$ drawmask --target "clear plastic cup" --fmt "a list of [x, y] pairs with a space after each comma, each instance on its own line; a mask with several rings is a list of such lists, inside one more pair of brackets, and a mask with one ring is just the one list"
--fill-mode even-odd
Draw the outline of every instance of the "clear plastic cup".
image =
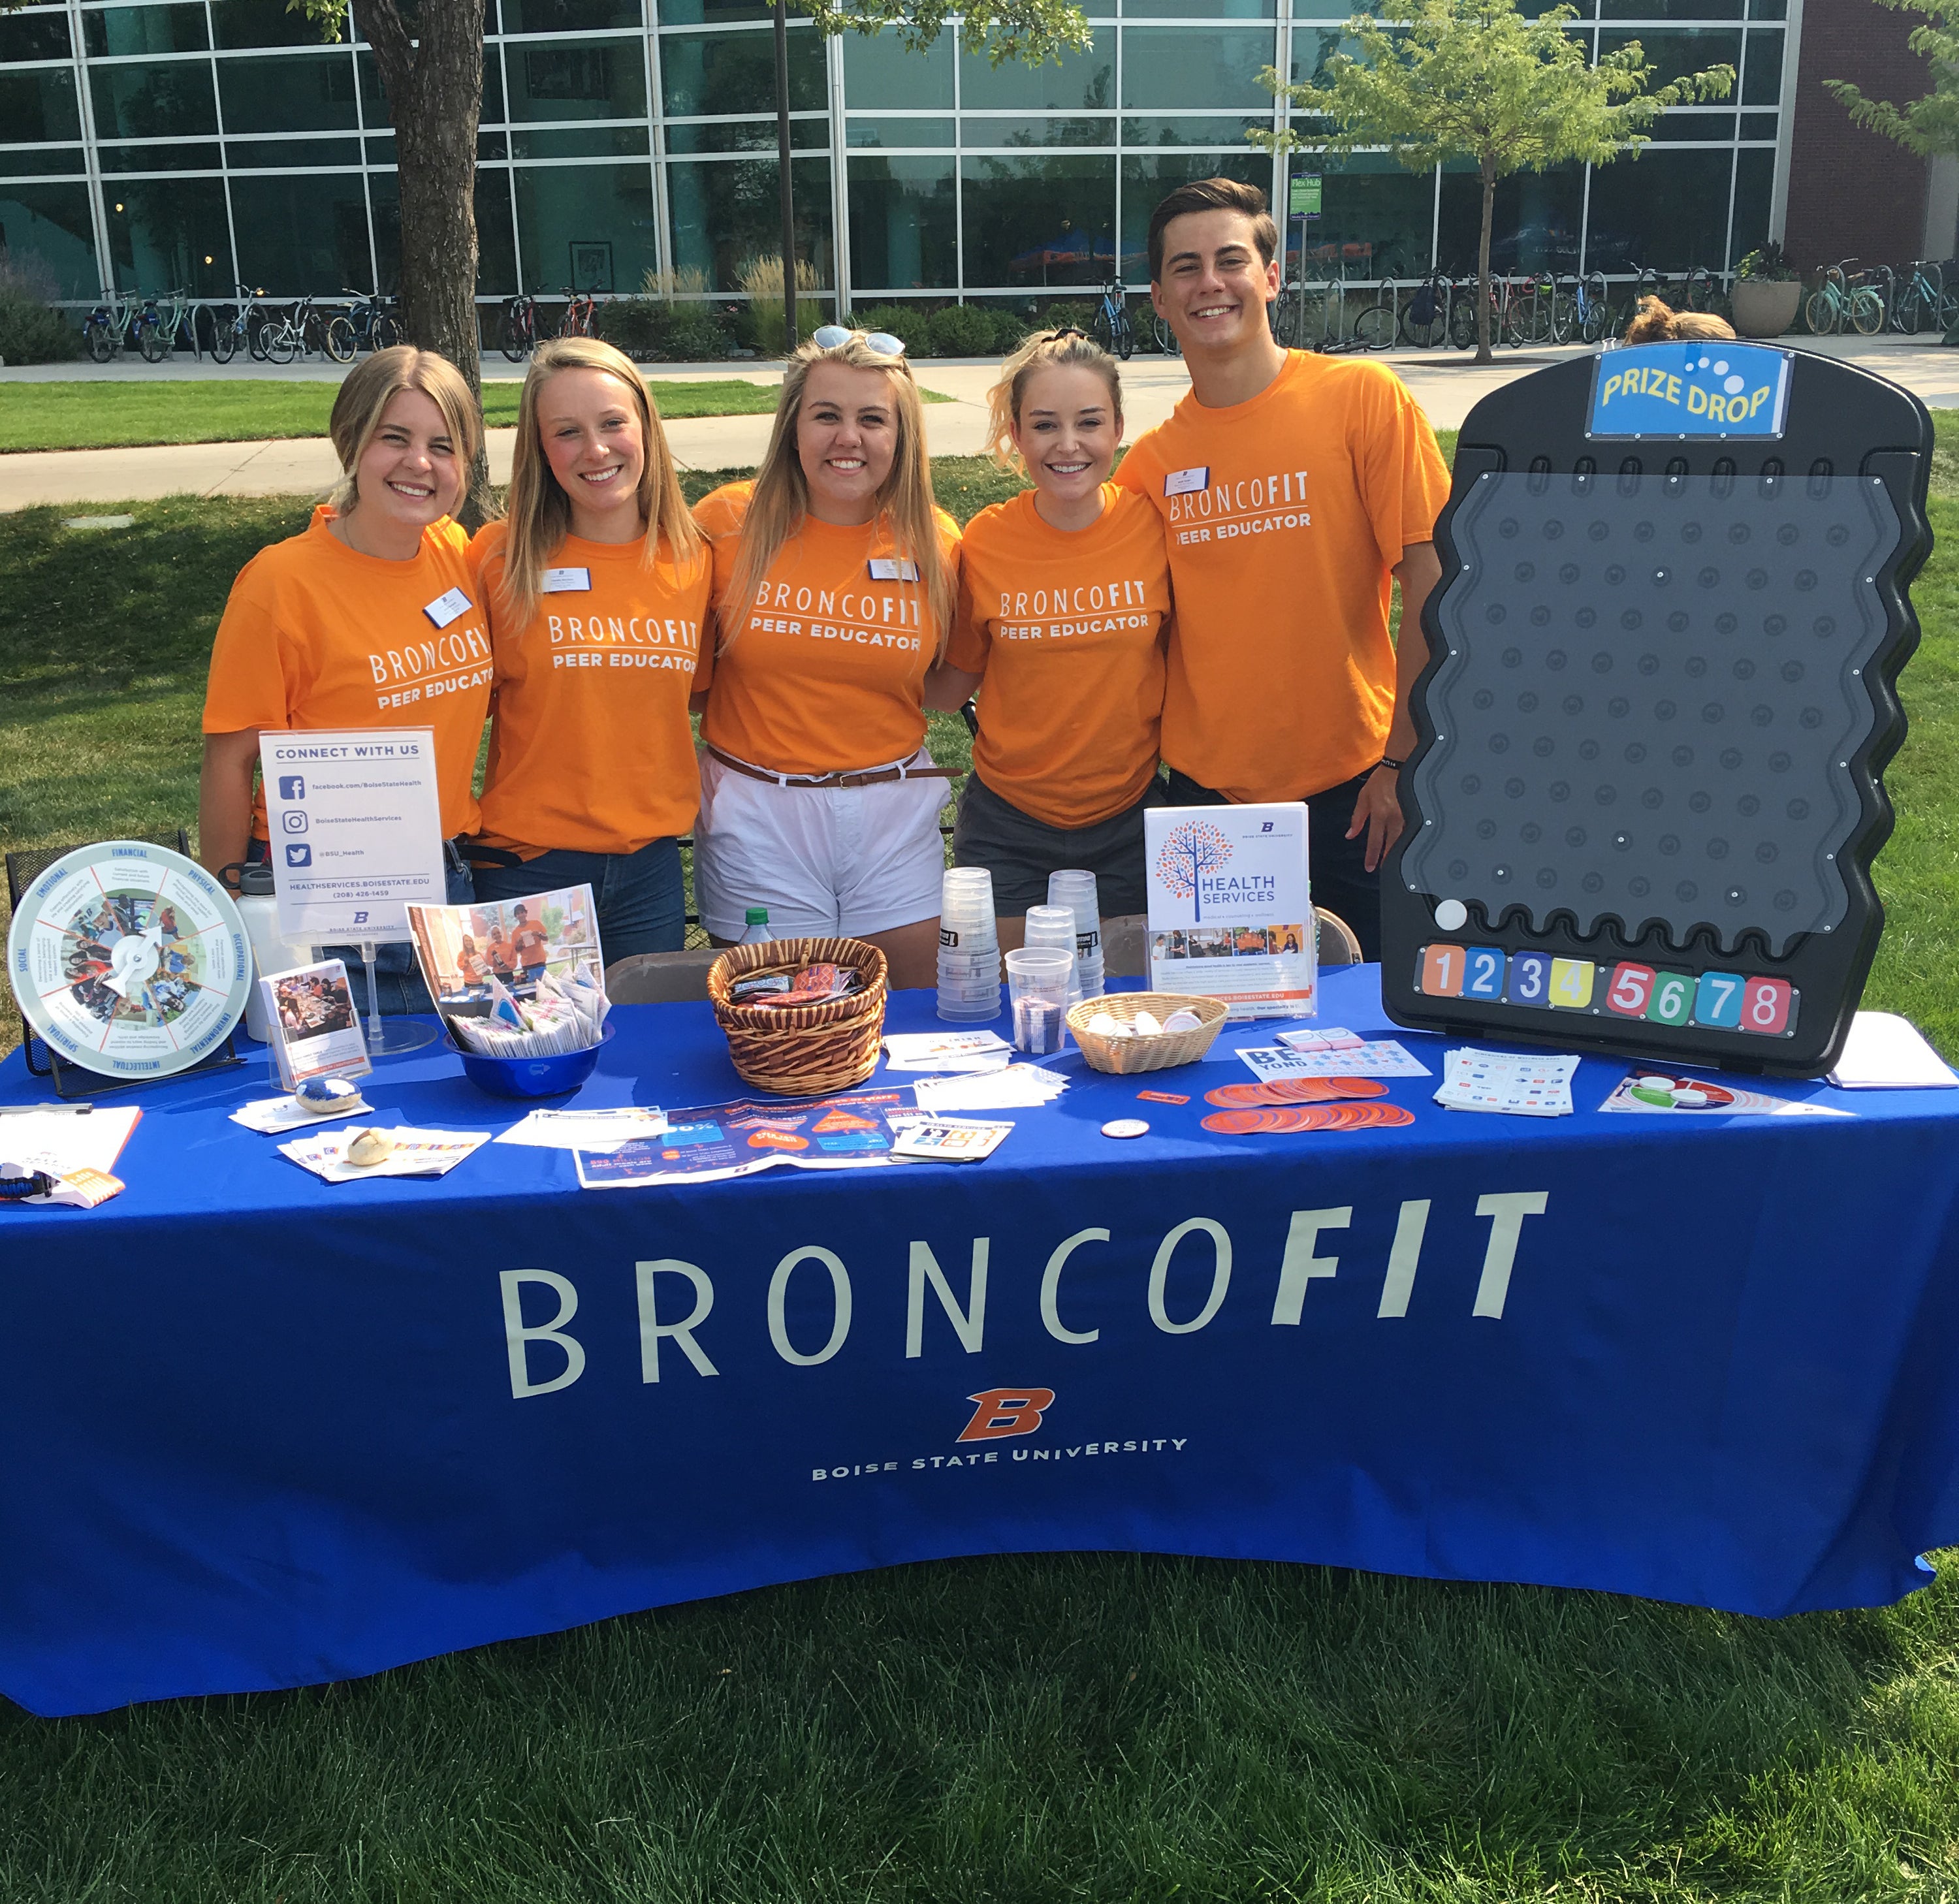
[[1065, 907], [1072, 912], [1075, 922], [1078, 976], [1084, 997], [1098, 997], [1106, 988], [1096, 874], [1086, 869], [1062, 869], [1050, 873], [1047, 899], [1049, 906]]
[[1016, 1049], [1034, 1055], [1046, 1055], [1059, 1050], [1065, 1034], [1065, 1014], [1068, 1008], [1069, 983], [1073, 968], [1073, 954], [1045, 947], [1022, 948], [1008, 952], [1005, 961], [1012, 1009], [1013, 1042]]
[[1078, 939], [1076, 920], [1070, 908], [1052, 903], [1030, 908], [1027, 912], [1024, 944], [1029, 948], [1057, 950], [1068, 953], [1071, 963], [1069, 1004], [1078, 1002], [1084, 995], [1076, 957]]

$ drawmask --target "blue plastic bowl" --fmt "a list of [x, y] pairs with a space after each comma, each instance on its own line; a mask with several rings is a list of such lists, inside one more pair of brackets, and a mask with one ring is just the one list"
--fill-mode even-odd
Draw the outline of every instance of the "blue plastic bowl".
[[480, 1089], [490, 1094], [513, 1097], [539, 1097], [570, 1093], [583, 1084], [595, 1069], [600, 1049], [612, 1038], [615, 1027], [608, 1023], [602, 1032], [598, 1044], [580, 1052], [537, 1058], [508, 1058], [471, 1052], [462, 1049], [445, 1030], [445, 1042], [460, 1058], [465, 1076]]

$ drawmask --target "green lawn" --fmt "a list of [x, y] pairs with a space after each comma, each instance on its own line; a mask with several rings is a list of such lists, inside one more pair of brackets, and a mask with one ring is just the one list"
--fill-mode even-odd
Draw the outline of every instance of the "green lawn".
[[[230, 380], [162, 379], [156, 382], [70, 381], [0, 383], [0, 452], [325, 436], [338, 382], [319, 379], [288, 381], [243, 375]], [[732, 379], [653, 382], [652, 387], [662, 416], [672, 420], [773, 412], [777, 386]], [[501, 381], [483, 386], [484, 416], [491, 427], [515, 424], [521, 383]], [[926, 401], [952, 401], [935, 392], [925, 392]]]
[[[1585, 1593], [1408, 1581], [1318, 1569], [1115, 1556], [1011, 1558], [909, 1567], [687, 1605], [299, 1693], [176, 1702], [82, 1722], [40, 1722], [0, 1706], [0, 1899], [209, 1904], [1055, 1904], [1157, 1899], [1331, 1904], [1754, 1904], [1946, 1899], [1959, 1895], [1959, 1573], [1892, 1610], [1764, 1623]], [[159, 830], [192, 811], [203, 660], [230, 577], [251, 551], [303, 519], [296, 503], [127, 504], [133, 531], [83, 539], [46, 510], [0, 519], [0, 843], [17, 846]], [[1891, 918], [1870, 993], [1959, 1053], [1954, 816], [1959, 807], [1959, 467], [1942, 455], [1933, 515], [1943, 547], [1914, 589], [1926, 641], [1903, 680], [1912, 736], [1888, 777], [1900, 821], [1876, 871]], [[937, 468], [941, 498], [961, 518], [1012, 486], [982, 463], [946, 462]]]

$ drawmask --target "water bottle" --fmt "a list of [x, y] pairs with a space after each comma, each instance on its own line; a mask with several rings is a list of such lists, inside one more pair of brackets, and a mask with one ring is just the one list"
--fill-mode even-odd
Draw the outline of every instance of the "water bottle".
[[262, 863], [243, 867], [240, 872], [238, 908], [252, 951], [253, 980], [247, 996], [245, 1028], [247, 1036], [262, 1043], [269, 1041], [270, 1028], [258, 979], [290, 969], [303, 961], [279, 935], [274, 874], [270, 866]]
[[761, 944], [772, 941], [775, 936], [770, 927], [768, 911], [766, 907], [752, 906], [745, 909], [745, 928], [738, 944]]

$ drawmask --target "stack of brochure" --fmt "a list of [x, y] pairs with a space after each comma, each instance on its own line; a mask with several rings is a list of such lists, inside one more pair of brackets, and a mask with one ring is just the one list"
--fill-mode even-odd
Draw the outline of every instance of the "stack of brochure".
[[1068, 1078], [1042, 1065], [1027, 1063], [1013, 1063], [984, 1073], [922, 1078], [911, 1087], [918, 1108], [935, 1116], [951, 1112], [987, 1111], [1023, 1107], [1038, 1107], [1053, 1103], [1068, 1088]]
[[989, 1030], [965, 1032], [948, 1031], [887, 1034], [884, 1039], [887, 1071], [962, 1073], [992, 1071], [1005, 1068], [1012, 1058], [1012, 1049], [999, 1035]]
[[1576, 1055], [1537, 1055], [1495, 1053], [1465, 1047], [1445, 1054], [1445, 1083], [1434, 1093], [1434, 1100], [1448, 1109], [1544, 1117], [1570, 1115], [1575, 1110], [1570, 1085], [1580, 1061]]

